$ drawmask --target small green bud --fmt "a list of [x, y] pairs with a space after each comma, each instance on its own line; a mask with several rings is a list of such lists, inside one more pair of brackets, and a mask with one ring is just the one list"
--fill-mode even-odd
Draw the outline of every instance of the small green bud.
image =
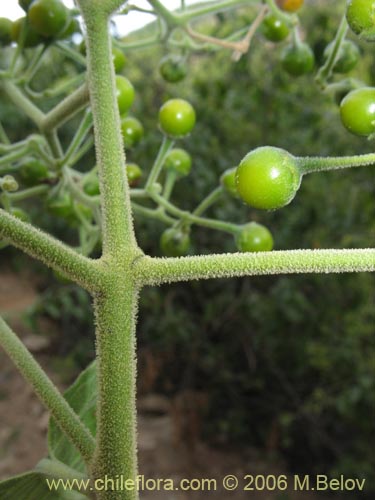
[[18, 191], [19, 187], [18, 183], [14, 177], [10, 175], [5, 175], [0, 181], [0, 187], [1, 187], [3, 191], [9, 192], [13, 192]]

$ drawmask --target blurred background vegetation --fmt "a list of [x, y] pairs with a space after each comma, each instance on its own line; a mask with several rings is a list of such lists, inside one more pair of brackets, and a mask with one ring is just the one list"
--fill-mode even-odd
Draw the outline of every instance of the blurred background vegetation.
[[[203, 438], [216, 445], [255, 446], [267, 455], [282, 457], [294, 472], [338, 474], [367, 478], [375, 492], [374, 429], [373, 421], [375, 402], [374, 276], [370, 274], [282, 276], [211, 281], [145, 289], [142, 294], [138, 329], [140, 392], [159, 392], [172, 397], [183, 391], [191, 390], [206, 394], [208, 403], [204, 419]], [[162, 141], [156, 125], [158, 108], [166, 98], [179, 96], [191, 100], [197, 112], [198, 122], [193, 134], [182, 143], [194, 158], [193, 174], [179, 182], [172, 197], [181, 207], [192, 208], [215, 186], [224, 170], [237, 164], [248, 151], [260, 145], [278, 145], [296, 155], [341, 155], [370, 152], [373, 145], [345, 131], [340, 122], [338, 107], [333, 97], [319, 92], [311, 75], [293, 79], [282, 71], [279, 60], [282, 45], [274, 45], [257, 35], [249, 53], [234, 63], [228, 50], [190, 55], [188, 77], [180, 84], [166, 84], [158, 74], [158, 62], [169, 49], [162, 47], [129, 53], [125, 72], [138, 92], [132, 113], [143, 122], [146, 132], [144, 140], [127, 157], [148, 170]], [[276, 249], [369, 247], [374, 245], [374, 174], [371, 168], [308, 175], [292, 204], [277, 212], [259, 212], [228, 198], [211, 210], [210, 215], [238, 222], [255, 220], [268, 226], [274, 234]], [[62, 284], [49, 272], [33, 262], [36, 272], [42, 275], [40, 299], [26, 319], [37, 329], [41, 316], [52, 319], [62, 334], [54, 345], [57, 366], [71, 377], [93, 358], [93, 321], [88, 294], [70, 284]], [[341, 16], [333, 2], [312, 2], [301, 13], [306, 39], [314, 49], [317, 61], [321, 62], [324, 48], [333, 38]], [[194, 253], [235, 251], [235, 244], [228, 235], [204, 229], [193, 228]], [[225, 13], [203, 22], [199, 30], [221, 37], [245, 24], [251, 17], [246, 10], [235, 13]], [[41, 201], [27, 207], [35, 222], [71, 243], [75, 243], [70, 226], [47, 215]], [[163, 224], [136, 218], [136, 230], [141, 246], [149, 255], [161, 255], [158, 244]], [[15, 139], [24, 138], [31, 125], [6, 102], [1, 102], [0, 115]], [[42, 87], [75, 71], [74, 64], [63, 60], [56, 62], [57, 52], [53, 64], [47, 62], [36, 85]], [[373, 49], [362, 45], [362, 62], [353, 75], [371, 85], [375, 84]], [[8, 247], [1, 253], [1, 267], [12, 267], [20, 271], [31, 262]], [[92, 168], [94, 161], [92, 152], [82, 160], [82, 169]], [[78, 124], [72, 120], [63, 130], [63, 141]]]

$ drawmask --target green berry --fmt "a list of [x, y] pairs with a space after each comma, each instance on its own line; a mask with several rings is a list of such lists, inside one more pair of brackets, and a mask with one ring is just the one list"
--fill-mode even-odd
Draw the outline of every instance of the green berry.
[[251, 223], [244, 225], [236, 236], [235, 239], [237, 247], [240, 252], [254, 252], [271, 251], [273, 248], [273, 238], [271, 232], [264, 226], [255, 222], [251, 222]]
[[172, 170], [177, 173], [177, 175], [181, 176], [185, 176], [189, 174], [191, 169], [192, 163], [192, 159], [188, 152], [183, 149], [179, 148], [171, 149], [165, 160], [164, 167], [167, 170]]
[[267, 147], [260, 147], [247, 154], [238, 167], [236, 173], [236, 185], [238, 193], [244, 202], [255, 208], [268, 210], [280, 208], [290, 203], [295, 196], [301, 182], [301, 175], [295, 157], [286, 151], [275, 147], [265, 146]]

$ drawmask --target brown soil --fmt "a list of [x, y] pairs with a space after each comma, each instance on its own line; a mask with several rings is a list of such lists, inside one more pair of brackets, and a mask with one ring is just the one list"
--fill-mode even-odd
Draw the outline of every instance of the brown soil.
[[[251, 498], [257, 500], [317, 500], [318, 496], [309, 493], [293, 492], [284, 493], [243, 491], [245, 474], [270, 474], [277, 475], [285, 473], [281, 465], [267, 463], [259, 460], [254, 450], [231, 451], [214, 449], [197, 439], [193, 440], [181, 431], [173, 402], [166, 400], [163, 396], [148, 394], [139, 401], [139, 449], [140, 473], [146, 478], [173, 479], [176, 485], [182, 479], [217, 479], [217, 491], [184, 492], [180, 491], [143, 491], [141, 498], [161, 498], [168, 500], [202, 499], [210, 496], [223, 499], [230, 498], [236, 500]], [[31, 469], [46, 453], [46, 434], [48, 422], [48, 414], [39, 402], [28, 385], [19, 374], [4, 352], [0, 350], [0, 479]], [[32, 335], [19, 319], [20, 315], [36, 298], [36, 292], [31, 279], [0, 272], [0, 313], [5, 316], [22, 338], [57, 385], [63, 390], [63, 386], [57, 374], [53, 373], [48, 356], [42, 354], [45, 343], [45, 339]], [[228, 473], [239, 477], [241, 486], [234, 492], [226, 492], [222, 486], [222, 480]]]

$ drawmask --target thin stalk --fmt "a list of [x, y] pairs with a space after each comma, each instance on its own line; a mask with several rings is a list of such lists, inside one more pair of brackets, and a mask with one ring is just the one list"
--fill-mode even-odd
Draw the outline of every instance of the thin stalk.
[[92, 126], [92, 116], [91, 112], [85, 112], [80, 124], [62, 160], [62, 164], [68, 164], [71, 157], [75, 155], [79, 147], [86, 137]]
[[45, 115], [40, 125], [41, 129], [47, 132], [60, 126], [63, 124], [84, 108], [87, 104], [89, 97], [88, 88], [86, 84], [83, 84], [71, 94], [68, 96]]
[[145, 185], [145, 190], [148, 190], [157, 180], [159, 176], [165, 161], [166, 156], [174, 145], [174, 140], [165, 135], [164, 135], [162, 143], [159, 150], [158, 154], [152, 167]]
[[333, 42], [333, 46], [330, 52], [328, 57], [323, 65], [319, 70], [315, 78], [316, 83], [323, 88], [327, 85], [327, 80], [331, 77], [334, 66], [336, 62], [343, 42], [344, 42], [348, 29], [348, 25], [346, 20], [346, 16], [344, 15], [341, 21], [335, 37]]
[[163, 5], [163, 3], [158, 0], [148, 0], [148, 2], [158, 14], [162, 17], [169, 27], [174, 27], [184, 23], [184, 22], [186, 22], [181, 20], [181, 16], [172, 12], [167, 8]]
[[37, 362], [16, 335], [0, 316], [0, 343], [25, 379], [30, 383], [38, 397], [45, 407], [49, 410], [59, 426], [83, 457], [87, 465], [89, 465], [93, 457], [95, 442], [89, 431], [84, 425]]
[[229, 9], [242, 6], [246, 4], [252, 3], [256, 3], [256, 0], [237, 0], [224, 0], [220, 2], [216, 1], [208, 2], [198, 7], [194, 7], [190, 9], [185, 9], [187, 10], [179, 15], [181, 22], [185, 23], [189, 22], [194, 19], [210, 14], [214, 14]]
[[343, 157], [297, 157], [296, 159], [299, 168], [302, 174], [306, 174], [325, 171], [366, 166], [371, 166], [375, 164], [375, 153], [370, 153], [368, 154]]
[[12, 193], [8, 193], [7, 195], [9, 199], [13, 202], [16, 202], [23, 201], [32, 197], [39, 196], [47, 193], [50, 189], [51, 188], [47, 185], [43, 184], [43, 185], [34, 186], [30, 188], [19, 191]]
[[41, 128], [43, 122], [45, 117], [44, 113], [28, 99], [25, 95], [15, 84], [8, 80], [4, 80], [1, 82], [1, 86], [7, 95], [14, 104], [20, 109], [36, 124], [38, 128]]
[[63, 153], [63, 151], [58, 135], [57, 130], [52, 128], [52, 130], [45, 131], [44, 135], [48, 144], [54, 159], [58, 159], [62, 157]]
[[17, 150], [13, 151], [10, 153], [4, 156], [0, 157], [0, 166], [11, 164], [13, 162], [25, 156], [29, 150], [29, 147], [26, 145]]
[[28, 67], [27, 70], [23, 76], [22, 79], [23, 82], [29, 83], [35, 75], [37, 71], [42, 60], [46, 50], [46, 46], [42, 44], [42, 46], [36, 48], [34, 53], [33, 58]]
[[150, 197], [157, 203], [177, 218], [181, 219], [185, 222], [187, 222], [205, 227], [230, 233], [231, 234], [236, 234], [238, 231], [238, 225], [232, 223], [205, 218], [194, 215], [187, 211], [182, 210], [178, 208], [174, 205], [156, 193], [150, 193]]
[[9, 144], [11, 144], [11, 142], [8, 137], [1, 121], [0, 122], [0, 142], [1, 142], [8, 145]]
[[202, 214], [209, 208], [219, 200], [222, 196], [224, 192], [223, 188], [220, 186], [215, 189], [204, 199], [202, 201], [196, 208], [193, 212], [193, 215], [198, 216]]
[[94, 145], [94, 141], [93, 137], [89, 137], [84, 143], [71, 158], [69, 162], [68, 163], [69, 166], [75, 165]]
[[60, 51], [64, 54], [69, 57], [76, 62], [84, 67], [86, 66], [86, 61], [85, 57], [80, 54], [75, 50], [70, 47], [65, 43], [60, 41], [55, 44]]
[[134, 213], [138, 213], [146, 218], [150, 218], [158, 220], [167, 224], [170, 225], [174, 224], [177, 221], [171, 217], [167, 215], [163, 212], [157, 209], [158, 210], [148, 208], [133, 202], [132, 203], [132, 208], [133, 206]]
[[173, 190], [175, 183], [177, 179], [177, 173], [173, 170], [169, 170], [167, 174], [162, 195], [164, 199], [169, 200]]

